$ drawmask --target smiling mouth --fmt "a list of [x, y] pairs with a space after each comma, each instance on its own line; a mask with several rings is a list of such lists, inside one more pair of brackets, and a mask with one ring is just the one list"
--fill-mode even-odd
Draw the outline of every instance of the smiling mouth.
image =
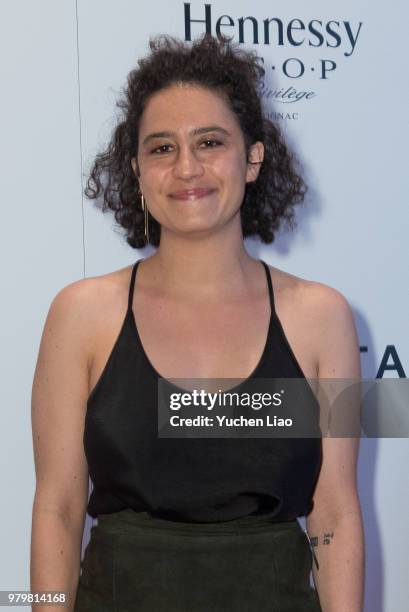
[[183, 191], [171, 193], [170, 196], [172, 199], [183, 200], [193, 200], [200, 199], [209, 195], [215, 191], [215, 189], [207, 188], [197, 188], [195, 189], [185, 190]]

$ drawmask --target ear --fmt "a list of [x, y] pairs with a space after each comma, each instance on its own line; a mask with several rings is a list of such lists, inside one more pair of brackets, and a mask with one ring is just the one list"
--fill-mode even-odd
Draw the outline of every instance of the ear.
[[258, 141], [251, 146], [249, 152], [247, 164], [246, 182], [251, 182], [255, 181], [258, 177], [260, 170], [264, 157], [264, 144], [260, 141]]
[[131, 160], [131, 165], [134, 173], [137, 178], [139, 177], [139, 170], [137, 161], [136, 157], [132, 157]]

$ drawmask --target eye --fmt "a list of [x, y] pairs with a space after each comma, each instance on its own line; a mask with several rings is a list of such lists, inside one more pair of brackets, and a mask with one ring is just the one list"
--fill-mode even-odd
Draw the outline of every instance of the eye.
[[[210, 138], [205, 140], [200, 144], [205, 144], [206, 146], [205, 148], [212, 148], [222, 144], [221, 142], [215, 139], [212, 139]], [[208, 144], [210, 146], [207, 146]]]
[[160, 154], [168, 152], [167, 147], [171, 147], [173, 145], [167, 144], [163, 144], [156, 148], [151, 151], [151, 153], [155, 154], [156, 153]]

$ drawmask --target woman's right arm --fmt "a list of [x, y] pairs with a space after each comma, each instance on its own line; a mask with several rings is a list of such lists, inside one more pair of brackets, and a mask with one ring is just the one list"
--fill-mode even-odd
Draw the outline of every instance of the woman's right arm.
[[83, 447], [84, 422], [89, 385], [93, 325], [92, 290], [94, 279], [84, 279], [67, 286], [56, 295], [51, 304], [43, 330], [33, 383], [31, 413], [36, 482], [32, 513], [30, 580], [31, 592], [46, 591], [58, 591], [66, 594], [69, 603], [65, 606], [39, 605], [32, 608], [37, 612], [50, 612], [65, 610], [73, 611], [79, 575], [82, 538], [88, 497], [88, 469]]

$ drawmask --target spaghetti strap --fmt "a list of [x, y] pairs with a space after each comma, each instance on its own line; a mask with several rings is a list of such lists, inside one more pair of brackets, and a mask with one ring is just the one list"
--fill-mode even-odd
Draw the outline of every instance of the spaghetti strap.
[[133, 266], [132, 270], [130, 283], [129, 287], [128, 304], [128, 311], [132, 310], [133, 297], [134, 291], [135, 279], [137, 267], [141, 260], [137, 260]]
[[263, 265], [266, 273], [268, 286], [270, 301], [271, 310], [272, 314], [275, 312], [274, 299], [274, 295], [271, 277], [271, 274], [268, 266], [265, 261], [264, 261], [260, 259], [260, 261]]

